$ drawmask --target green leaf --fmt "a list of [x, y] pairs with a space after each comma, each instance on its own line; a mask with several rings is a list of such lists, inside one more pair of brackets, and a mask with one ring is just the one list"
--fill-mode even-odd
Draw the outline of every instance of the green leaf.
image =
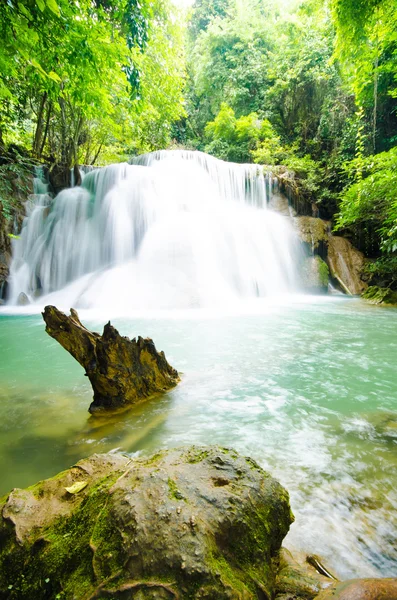
[[60, 12], [59, 7], [56, 1], [57, 0], [46, 0], [47, 7], [52, 11], [55, 15], [60, 16]]
[[30, 60], [30, 64], [38, 70], [41, 74], [46, 76], [47, 75], [45, 71], [40, 64], [35, 59], [31, 58]]
[[36, 0], [36, 4], [41, 12], [43, 12], [45, 9], [45, 5], [44, 0]]
[[27, 17], [29, 19], [33, 18], [32, 17], [31, 13], [29, 11], [23, 4], [19, 4], [18, 7], [21, 13]]
[[83, 490], [88, 484], [88, 482], [84, 481], [78, 481], [73, 484], [73, 485], [69, 487], [65, 487], [66, 491], [71, 494], [76, 494]]
[[62, 80], [61, 79], [54, 71], [51, 71], [47, 74], [48, 78], [49, 78], [58, 83]]

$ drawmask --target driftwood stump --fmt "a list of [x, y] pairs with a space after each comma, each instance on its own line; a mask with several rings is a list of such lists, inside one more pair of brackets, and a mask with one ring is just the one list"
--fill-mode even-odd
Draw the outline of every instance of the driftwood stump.
[[131, 340], [120, 335], [110, 322], [105, 325], [102, 336], [85, 328], [80, 321], [77, 313], [73, 308], [69, 317], [53, 306], [46, 306], [43, 315], [46, 326], [46, 332], [60, 343], [84, 368], [94, 390], [94, 398], [88, 410], [92, 413], [102, 410], [124, 409], [157, 393], [165, 392], [176, 385], [180, 379], [177, 371], [169, 365], [163, 352], [158, 353], [152, 339], [139, 337]]

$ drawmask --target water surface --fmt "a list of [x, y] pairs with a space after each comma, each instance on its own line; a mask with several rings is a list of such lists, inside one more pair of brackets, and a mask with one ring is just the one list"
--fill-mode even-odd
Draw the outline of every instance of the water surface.
[[[124, 336], [152, 336], [158, 349], [164, 350], [170, 363], [183, 373], [181, 385], [166, 395], [141, 405], [117, 418], [104, 420], [90, 417], [87, 411], [93, 393], [81, 367], [46, 333], [40, 315], [0, 315], [0, 392], [1, 410], [0, 433], [0, 495], [15, 486], [23, 487], [50, 476], [88, 454], [118, 449], [129, 452], [144, 452], [191, 443], [227, 445], [253, 457], [288, 488], [296, 519], [285, 545], [317, 554], [342, 577], [369, 576], [397, 576], [397, 309], [370, 306], [358, 300], [321, 298], [308, 302], [258, 305], [243, 314], [213, 314], [196, 311], [111, 320]], [[81, 313], [87, 326], [100, 330], [108, 317]]]

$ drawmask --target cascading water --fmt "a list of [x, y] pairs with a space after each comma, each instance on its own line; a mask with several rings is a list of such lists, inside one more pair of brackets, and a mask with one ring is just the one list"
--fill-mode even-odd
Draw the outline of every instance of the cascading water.
[[[10, 279], [11, 303], [15, 303], [20, 293], [24, 291], [34, 302], [37, 295], [55, 295], [60, 304], [80, 307], [109, 307], [127, 312], [132, 309], [160, 309], [220, 306], [243, 299], [288, 293], [297, 289], [297, 267], [300, 245], [289, 220], [267, 209], [269, 183], [259, 166], [226, 163], [199, 152], [179, 151], [162, 151], [138, 157], [133, 164], [118, 164], [86, 173], [81, 186], [62, 191], [53, 201], [45, 194], [35, 196], [28, 210], [20, 238], [15, 244]], [[42, 298], [35, 301], [44, 304]]]

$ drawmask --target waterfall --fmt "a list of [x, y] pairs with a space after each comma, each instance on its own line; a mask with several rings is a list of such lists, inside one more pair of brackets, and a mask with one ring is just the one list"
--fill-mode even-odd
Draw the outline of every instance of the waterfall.
[[290, 293], [297, 288], [297, 257], [300, 251], [300, 245], [288, 219], [268, 209], [271, 181], [260, 166], [226, 163], [200, 152], [182, 151], [162, 151], [141, 156], [132, 161], [86, 172], [81, 185], [62, 191], [53, 201], [45, 192], [32, 197], [19, 240], [15, 241], [10, 277], [11, 303], [15, 303], [20, 293], [24, 292], [32, 301], [43, 304], [43, 296], [55, 295], [69, 305], [79, 307], [110, 307], [122, 310], [222, 306], [229, 302], [245, 299]]

